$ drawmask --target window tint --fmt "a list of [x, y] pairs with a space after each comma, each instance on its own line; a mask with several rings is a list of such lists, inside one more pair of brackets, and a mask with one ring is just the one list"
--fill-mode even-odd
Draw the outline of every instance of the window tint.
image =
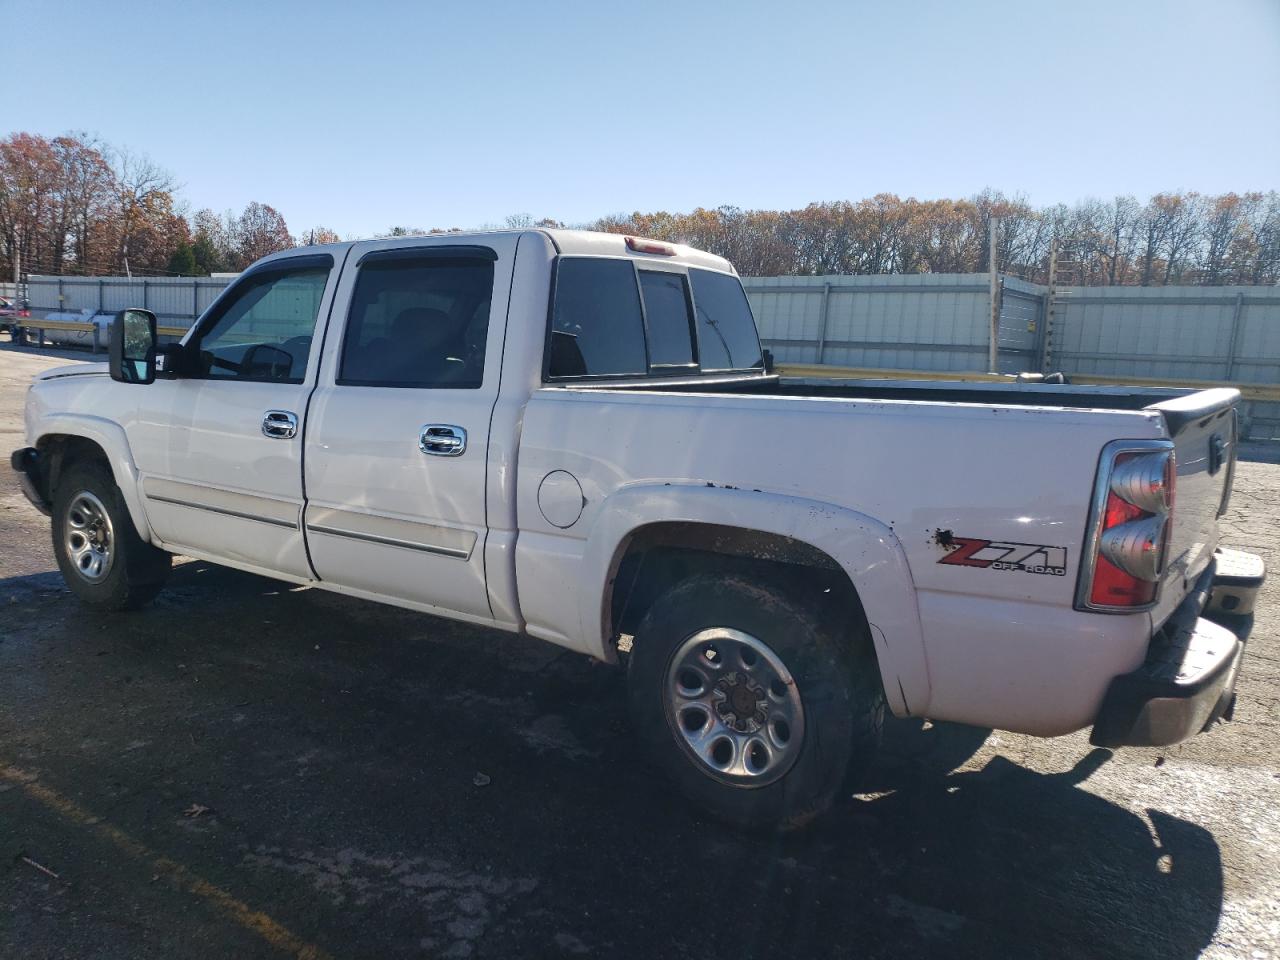
[[304, 376], [320, 303], [329, 273], [327, 267], [249, 275], [217, 310], [210, 323], [191, 343], [195, 350], [195, 377], [301, 383]]
[[694, 360], [688, 298], [683, 274], [640, 270], [639, 274], [647, 326], [650, 363], [654, 366], [689, 366], [694, 364]]
[[700, 269], [690, 269], [690, 277], [696, 309], [699, 356], [702, 370], [716, 370], [758, 368], [763, 366], [760, 344], [748, 302], [740, 281], [733, 276]]
[[490, 260], [420, 259], [371, 260], [360, 266], [344, 337], [338, 384], [399, 387], [478, 388], [482, 383], [494, 268]]
[[630, 261], [587, 258], [563, 258], [558, 262], [549, 351], [548, 374], [553, 377], [646, 374], [647, 368], [643, 322], [633, 266]]

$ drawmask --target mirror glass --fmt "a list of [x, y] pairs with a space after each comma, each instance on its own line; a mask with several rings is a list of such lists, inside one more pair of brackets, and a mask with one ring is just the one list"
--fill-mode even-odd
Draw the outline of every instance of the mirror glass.
[[148, 366], [155, 347], [150, 313], [138, 310], [127, 310], [122, 313], [123, 336], [122, 367], [126, 377], [135, 382], [146, 382], [149, 378]]

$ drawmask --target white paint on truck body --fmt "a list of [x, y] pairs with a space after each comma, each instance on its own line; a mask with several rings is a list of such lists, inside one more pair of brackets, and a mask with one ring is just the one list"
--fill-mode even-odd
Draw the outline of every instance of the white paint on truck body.
[[[785, 395], [543, 383], [543, 360], [555, 263], [561, 255], [643, 260], [677, 273], [693, 267], [736, 276], [727, 260], [675, 244], [671, 257], [632, 253], [619, 236], [565, 231], [502, 231], [340, 244], [274, 254], [226, 288], [211, 313], [264, 266], [322, 252], [333, 259], [300, 383], [162, 379], [145, 388], [112, 382], [103, 367], [47, 372], [32, 389], [26, 415], [27, 443], [36, 447], [55, 434], [86, 436], [105, 450], [139, 532], [161, 547], [298, 582], [533, 635], [604, 660], [615, 656], [608, 603], [617, 560], [637, 531], [656, 523], [714, 524], [794, 538], [823, 552], [848, 574], [868, 615], [886, 695], [893, 711], [1050, 736], [1091, 724], [1109, 681], [1142, 662], [1153, 630], [1185, 593], [1185, 584], [1167, 582], [1156, 611], [1104, 616], [1073, 608], [1099, 454], [1112, 439], [1165, 439], [1165, 421], [1156, 411], [1020, 405], [1014, 392], [1005, 403]], [[391, 389], [338, 383], [342, 344], [362, 257], [460, 245], [491, 249], [495, 269], [481, 381], [470, 389]], [[1189, 451], [1179, 468], [1178, 508], [1196, 516], [1176, 533], [1189, 570], [1212, 553], [1222, 481], [1202, 482]], [[418, 431], [431, 423], [465, 427], [467, 452], [454, 458], [423, 455]], [[987, 568], [946, 563], [948, 537], [990, 540]], [[581, 509], [564, 502], [561, 482], [551, 509], [538, 501], [543, 480], [562, 471], [581, 489]], [[286, 440], [264, 437], [261, 418], [273, 409], [297, 414], [297, 436]]]

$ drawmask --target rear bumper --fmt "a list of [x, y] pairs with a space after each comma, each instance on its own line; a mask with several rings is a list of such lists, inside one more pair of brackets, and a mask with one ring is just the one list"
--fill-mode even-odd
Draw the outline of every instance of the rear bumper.
[[1134, 672], [1116, 677], [1108, 688], [1090, 738], [1096, 746], [1165, 746], [1190, 738], [1221, 718], [1230, 716], [1234, 705], [1236, 679], [1250, 630], [1254, 600], [1266, 576], [1261, 558], [1232, 551], [1221, 551], [1188, 596], [1152, 640], [1145, 662]]
[[30, 447], [17, 450], [11, 454], [10, 461], [13, 470], [18, 473], [20, 486], [24, 494], [31, 503], [46, 516], [51, 515], [51, 506], [40, 493], [40, 486], [38, 482], [43, 466], [39, 452], [35, 449]]
[[1240, 551], [1219, 549], [1215, 555], [1215, 568], [1211, 595], [1204, 611], [1206, 616], [1213, 617], [1218, 614], [1228, 614], [1236, 617], [1253, 614], [1255, 601], [1265, 577], [1265, 565], [1260, 557]]

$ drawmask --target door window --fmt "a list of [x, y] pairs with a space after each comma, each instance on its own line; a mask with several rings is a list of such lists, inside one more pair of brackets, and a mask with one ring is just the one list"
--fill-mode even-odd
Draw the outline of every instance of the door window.
[[399, 257], [362, 263], [352, 297], [337, 383], [341, 385], [468, 389], [480, 388], [482, 382], [494, 272], [491, 259], [425, 257], [421, 259]]
[[331, 267], [313, 266], [292, 270], [285, 266], [277, 270], [256, 271], [241, 281], [227, 299], [218, 305], [189, 345], [194, 352], [192, 376], [213, 379], [299, 383], [303, 382], [319, 309]]

